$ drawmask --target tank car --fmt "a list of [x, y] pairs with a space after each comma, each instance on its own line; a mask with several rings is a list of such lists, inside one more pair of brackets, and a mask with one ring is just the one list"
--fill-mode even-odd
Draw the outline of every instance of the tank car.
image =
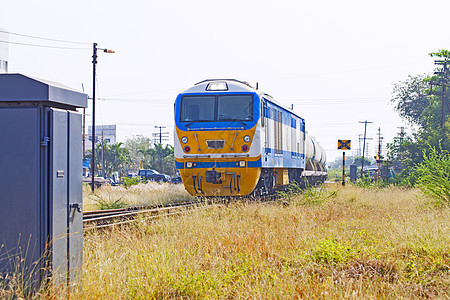
[[199, 82], [177, 96], [174, 107], [175, 113], [174, 147], [175, 163], [186, 189], [193, 196], [243, 196], [252, 194], [259, 195], [272, 194], [274, 190], [295, 181], [303, 186], [307, 181], [311, 184], [324, 181], [327, 175], [325, 165], [326, 158], [324, 149], [305, 132], [305, 120], [290, 109], [283, 106], [270, 96], [242, 81], [231, 79], [215, 79]]

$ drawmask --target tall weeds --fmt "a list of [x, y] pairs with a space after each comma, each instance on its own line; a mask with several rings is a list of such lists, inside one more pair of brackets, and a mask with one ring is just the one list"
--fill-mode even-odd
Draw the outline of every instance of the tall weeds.
[[441, 149], [439, 151], [435, 148], [430, 148], [429, 153], [423, 152], [423, 161], [417, 166], [416, 170], [418, 178], [416, 186], [420, 188], [422, 192], [445, 204], [450, 205], [450, 157], [449, 152]]
[[315, 190], [315, 199], [324, 199], [306, 206], [304, 195], [294, 196], [283, 205], [240, 202], [228, 206], [196, 211], [180, 217], [163, 219], [150, 223], [143, 221], [130, 226], [104, 231], [85, 233], [83, 298], [148, 299], [228, 299], [243, 298], [260, 299], [325, 298], [395, 299], [444, 298], [449, 295], [450, 235], [450, 210], [430, 205], [429, 199], [422, 197], [413, 189], [365, 189], [357, 187], [333, 185], [326, 190]]
[[177, 184], [149, 182], [147, 183], [142, 183], [124, 186], [104, 186], [98, 189], [96, 189], [93, 195], [88, 185], [83, 186], [83, 210], [85, 211], [101, 209], [116, 208], [137, 205], [162, 205], [171, 203], [182, 202], [187, 200], [192, 201], [196, 201], [196, 198], [189, 195], [182, 184]]

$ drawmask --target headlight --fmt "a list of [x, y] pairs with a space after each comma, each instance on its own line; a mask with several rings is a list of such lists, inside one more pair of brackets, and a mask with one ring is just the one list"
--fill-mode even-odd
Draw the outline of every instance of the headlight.
[[249, 143], [251, 139], [251, 137], [247, 135], [244, 137], [244, 142]]
[[222, 82], [218, 81], [216, 82], [212, 82], [207, 85], [206, 90], [209, 91], [224, 91], [228, 90], [228, 87], [226, 82]]
[[184, 145], [185, 144], [188, 142], [188, 139], [185, 135], [184, 137], [182, 137], [181, 141]]

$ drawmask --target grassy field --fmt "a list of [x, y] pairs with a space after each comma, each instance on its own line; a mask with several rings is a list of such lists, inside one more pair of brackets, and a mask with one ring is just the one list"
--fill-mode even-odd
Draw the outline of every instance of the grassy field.
[[83, 294], [79, 297], [87, 299], [154, 299], [169, 298], [192, 299], [292, 299], [297, 298], [312, 299], [409, 299], [426, 298], [449, 299], [450, 223], [449, 209], [432, 204], [416, 190], [395, 188], [386, 189], [345, 187], [336, 184], [321, 192], [314, 191], [298, 196], [288, 196], [283, 203], [271, 204], [240, 202], [228, 206], [193, 212], [176, 218], [167, 218], [150, 223], [140, 222], [133, 226], [107, 231], [85, 233], [83, 277]]
[[[300, 195], [288, 195], [278, 203], [237, 202], [226, 206], [196, 211], [176, 217], [165, 218], [152, 222], [141, 221], [129, 226], [101, 231], [90, 231], [84, 233], [83, 282], [81, 294], [69, 297], [76, 299], [450, 299], [450, 208], [434, 204], [416, 189], [388, 188], [364, 188], [331, 184], [321, 191], [312, 189]], [[97, 191], [104, 198], [146, 201], [151, 197], [141, 190], [155, 191], [150, 185], [126, 191], [115, 189]], [[21, 298], [21, 288], [16, 286], [3, 286], [0, 279], [0, 298]], [[65, 298], [64, 294], [47, 290], [42, 298]]]
[[87, 211], [103, 209], [116, 208], [134, 205], [148, 205], [146, 204], [162, 205], [175, 202], [190, 200], [195, 201], [196, 198], [189, 195], [182, 184], [176, 184], [149, 182], [148, 183], [135, 185], [126, 188], [123, 186], [104, 186], [97, 189], [93, 195], [89, 185], [85, 184], [83, 186], [83, 211]]

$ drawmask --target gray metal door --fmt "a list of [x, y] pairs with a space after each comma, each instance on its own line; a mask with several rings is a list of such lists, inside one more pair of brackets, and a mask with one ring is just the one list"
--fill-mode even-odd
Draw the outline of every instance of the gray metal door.
[[[43, 217], [41, 213], [42, 201], [40, 197], [41, 193], [40, 142], [41, 138], [40, 127], [40, 108], [18, 108], [0, 107], [0, 229], [0, 271], [13, 271], [17, 268], [34, 265], [37, 269], [41, 266], [32, 264], [40, 260], [43, 248], [42, 240], [46, 241], [41, 225]], [[20, 264], [22, 257], [25, 261]], [[34, 270], [25, 270], [32, 272]]]
[[67, 280], [68, 262], [67, 258], [68, 250], [68, 241], [67, 237], [68, 231], [68, 182], [67, 178], [69, 174], [68, 169], [68, 115], [67, 111], [60, 110], [51, 108], [49, 111], [50, 115], [50, 147], [51, 164], [50, 168], [51, 206], [51, 228], [52, 260], [53, 278], [56, 283], [61, 283]]
[[69, 225], [69, 270], [70, 284], [76, 288], [81, 286], [82, 266], [83, 227], [82, 220], [82, 185], [79, 184], [82, 182], [82, 125], [82, 115], [74, 112], [69, 112], [69, 166], [70, 177], [68, 178], [69, 190]]
[[56, 109], [51, 109], [51, 155], [53, 163], [51, 168], [52, 203], [52, 221], [53, 257], [52, 261], [53, 267], [53, 275], [56, 283], [62, 283], [65, 279], [70, 283], [71, 287], [77, 287], [81, 281], [82, 265], [82, 187], [80, 183], [82, 180], [82, 128], [81, 115], [77, 113], [69, 111]]

